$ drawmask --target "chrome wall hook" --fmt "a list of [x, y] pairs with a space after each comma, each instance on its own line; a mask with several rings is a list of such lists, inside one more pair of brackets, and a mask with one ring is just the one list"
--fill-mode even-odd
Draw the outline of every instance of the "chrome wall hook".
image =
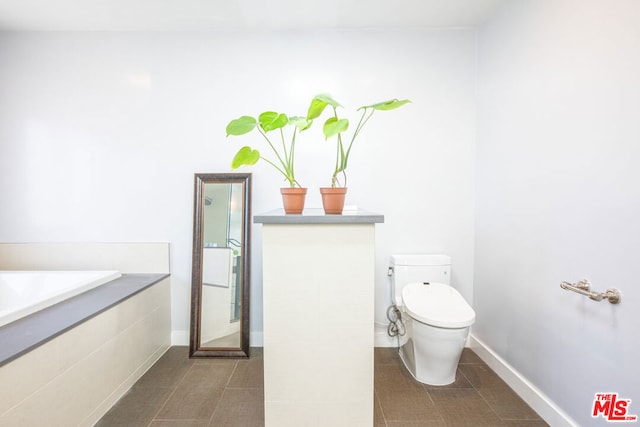
[[601, 301], [605, 299], [612, 304], [618, 304], [621, 300], [621, 294], [619, 290], [615, 288], [611, 288], [604, 292], [595, 292], [590, 290], [590, 282], [586, 278], [574, 284], [565, 281], [561, 282], [560, 287], [566, 290], [570, 290], [579, 294], [586, 296], [595, 301]]

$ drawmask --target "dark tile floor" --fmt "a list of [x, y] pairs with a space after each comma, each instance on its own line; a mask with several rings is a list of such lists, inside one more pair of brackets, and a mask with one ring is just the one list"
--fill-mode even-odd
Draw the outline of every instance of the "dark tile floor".
[[[172, 347], [96, 425], [100, 427], [115, 426], [183, 427], [202, 426], [248, 427], [264, 425], [262, 348], [253, 348], [251, 360], [188, 359], [188, 347]], [[545, 422], [469, 349], [465, 349], [459, 365], [456, 383], [442, 387], [428, 386], [416, 382], [404, 368], [394, 348], [375, 348], [375, 404], [375, 427], [425, 426], [518, 426], [529, 427], [548, 426]]]

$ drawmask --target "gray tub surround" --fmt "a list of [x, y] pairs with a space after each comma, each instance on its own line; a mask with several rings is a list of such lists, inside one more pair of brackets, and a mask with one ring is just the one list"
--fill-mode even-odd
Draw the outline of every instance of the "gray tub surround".
[[168, 274], [124, 274], [119, 278], [105, 284], [13, 322], [0, 328], [0, 366], [4, 365], [82, 323], [168, 277]]
[[61, 426], [93, 426], [110, 408], [164, 353], [170, 345], [170, 278], [166, 275], [127, 274], [118, 279], [5, 326], [0, 330], [4, 365], [0, 366], [0, 425]]
[[375, 225], [384, 221], [383, 215], [362, 211], [339, 215], [326, 215], [320, 209], [306, 211], [300, 215], [286, 215], [280, 210], [254, 216], [254, 222], [263, 224], [263, 281], [265, 426], [304, 425], [331, 425], [372, 426], [374, 413], [374, 390], [373, 386]]

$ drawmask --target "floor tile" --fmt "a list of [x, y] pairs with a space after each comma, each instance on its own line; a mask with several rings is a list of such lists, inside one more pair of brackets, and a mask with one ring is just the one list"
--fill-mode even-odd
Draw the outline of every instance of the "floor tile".
[[549, 427], [549, 425], [541, 419], [539, 418], [534, 420], [504, 420], [504, 426], [507, 427]]
[[149, 426], [150, 427], [207, 427], [209, 424], [207, 420], [153, 420]]
[[374, 427], [385, 427], [386, 425], [385, 421], [380, 404], [377, 394], [377, 393], [374, 392]]
[[383, 364], [395, 364], [402, 363], [398, 353], [398, 348], [390, 348], [376, 347], [374, 350], [374, 362], [376, 365]]
[[391, 421], [386, 423], [386, 427], [447, 427], [443, 420], [424, 420], [422, 421]]
[[506, 386], [506, 383], [494, 372], [485, 364], [464, 364], [459, 366], [459, 371], [468, 379], [472, 386], [478, 390], [485, 388], [498, 387]]
[[230, 387], [235, 387], [264, 388], [264, 366], [261, 351], [254, 356], [252, 350], [252, 357], [247, 360], [238, 360], [234, 371], [228, 385]]
[[139, 386], [154, 386], [171, 387], [177, 384], [189, 370], [191, 366], [195, 363], [194, 360], [188, 358], [188, 347], [171, 347], [135, 384]]
[[133, 405], [120, 405], [115, 406], [96, 423], [96, 427], [145, 426], [149, 424], [153, 420], [158, 408], [151, 405], [131, 406]]
[[[251, 348], [251, 359], [188, 359], [188, 347], [172, 347], [99, 422], [96, 426], [158, 427], [253, 426], [260, 427], [264, 426], [264, 379], [263, 352], [261, 348]], [[463, 350], [455, 382], [447, 386], [429, 386], [417, 382], [405, 368], [395, 348], [376, 348], [374, 352], [374, 427], [438, 427], [442, 426], [541, 427], [548, 425], [470, 349]]]
[[178, 387], [196, 387], [215, 388], [222, 389], [227, 386], [237, 363], [237, 360], [207, 360], [202, 362], [193, 364], [188, 372], [183, 376], [182, 380], [178, 383]]
[[374, 366], [374, 389], [377, 391], [391, 391], [402, 392], [413, 389], [422, 390], [422, 385], [413, 378], [400, 361], [400, 364], [383, 364]]
[[211, 419], [210, 426], [243, 427], [260, 427], [264, 426], [264, 392], [262, 388], [227, 388], [224, 392]]
[[481, 426], [494, 427], [503, 425], [502, 421], [483, 399], [474, 389], [464, 388], [452, 388], [450, 389], [440, 389], [428, 390], [431, 396], [441, 414], [447, 426], [462, 426], [479, 427]]
[[480, 390], [479, 393], [494, 411], [499, 416], [504, 420], [523, 420], [538, 419], [539, 417], [532, 408], [511, 389], [505, 385], [504, 386], [486, 387]]
[[181, 386], [176, 388], [174, 392], [161, 409], [156, 418], [159, 420], [208, 420], [210, 419], [223, 392], [223, 388]]
[[469, 348], [464, 347], [459, 363], [460, 364], [484, 364], [484, 363], [480, 357]]
[[428, 390], [431, 389], [454, 388], [473, 388], [473, 387], [466, 377], [461, 373], [459, 368], [456, 373], [456, 377], [454, 383], [443, 386], [436, 386], [427, 384], [423, 384], [423, 387]]
[[501, 379], [486, 365], [460, 365], [459, 369], [483, 398], [500, 418], [504, 420], [532, 420], [539, 419], [538, 414], [523, 400]]
[[174, 390], [168, 387], [144, 387], [134, 386], [108, 411], [96, 425], [97, 427], [120, 426], [143, 426], [148, 425]]
[[397, 421], [408, 421], [412, 422], [425, 421], [438, 421], [442, 422], [442, 418], [438, 409], [426, 391], [420, 388], [411, 388], [403, 391], [382, 389], [376, 392], [377, 397], [380, 404], [382, 414], [386, 423]]

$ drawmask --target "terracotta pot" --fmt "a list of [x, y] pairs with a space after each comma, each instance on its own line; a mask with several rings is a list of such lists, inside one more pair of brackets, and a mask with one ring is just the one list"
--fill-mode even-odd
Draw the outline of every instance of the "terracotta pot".
[[286, 214], [301, 214], [304, 208], [306, 194], [307, 192], [307, 188], [294, 188], [289, 187], [285, 188], [280, 189], [283, 200], [283, 206]]
[[342, 214], [343, 209], [345, 201], [345, 196], [347, 191], [347, 187], [327, 187], [319, 189], [322, 196], [323, 207], [326, 214]]

